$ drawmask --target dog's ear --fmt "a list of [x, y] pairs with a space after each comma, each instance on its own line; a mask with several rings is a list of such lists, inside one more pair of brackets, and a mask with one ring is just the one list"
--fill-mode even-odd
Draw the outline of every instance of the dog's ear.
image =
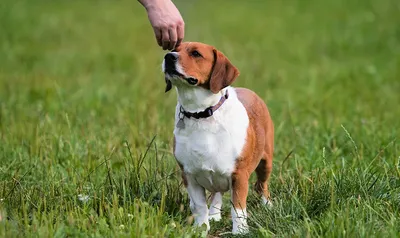
[[171, 90], [172, 86], [172, 84], [170, 80], [166, 78], [165, 79], [166, 84], [165, 93]]
[[214, 59], [213, 67], [211, 72], [209, 86], [210, 84], [210, 90], [215, 94], [219, 92], [222, 89], [232, 84], [240, 74], [239, 70], [233, 65], [223, 53], [215, 49], [213, 49]]

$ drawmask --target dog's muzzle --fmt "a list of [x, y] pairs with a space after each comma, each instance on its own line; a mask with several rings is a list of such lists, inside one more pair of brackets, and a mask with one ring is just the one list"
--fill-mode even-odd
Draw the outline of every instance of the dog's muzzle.
[[176, 76], [184, 80], [191, 85], [195, 85], [198, 83], [198, 79], [191, 77], [187, 77], [177, 71], [176, 66], [178, 60], [178, 56], [176, 53], [170, 52], [171, 53], [167, 53], [164, 57], [164, 72], [166, 75], [165, 82], [166, 80], [166, 88], [165, 92], [167, 92], [171, 89], [172, 85], [170, 80], [169, 77], [173, 77]]
[[166, 66], [170, 66], [170, 65], [174, 67], [175, 67], [175, 64], [178, 58], [178, 56], [176, 54], [172, 53], [167, 53], [164, 58], [166, 63]]
[[164, 61], [165, 73], [172, 75], [182, 76], [183, 75], [178, 72], [177, 73], [176, 67], [176, 63], [178, 59], [178, 57], [176, 54], [172, 53], [167, 53], [164, 58]]

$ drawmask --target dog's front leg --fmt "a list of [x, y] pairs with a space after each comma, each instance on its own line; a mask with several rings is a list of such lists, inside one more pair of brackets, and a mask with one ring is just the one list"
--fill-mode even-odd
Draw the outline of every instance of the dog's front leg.
[[208, 219], [209, 211], [207, 206], [205, 190], [202, 186], [197, 183], [193, 176], [189, 175], [187, 175], [187, 189], [190, 199], [190, 208], [195, 220], [195, 225], [202, 226], [200, 225], [206, 224], [207, 228], [207, 232], [210, 228], [210, 227]]
[[248, 192], [248, 181], [249, 177], [247, 171], [239, 171], [233, 174], [231, 179], [231, 194], [232, 204], [231, 213], [233, 226], [232, 231], [233, 234], [244, 233], [248, 233], [247, 216], [246, 203]]

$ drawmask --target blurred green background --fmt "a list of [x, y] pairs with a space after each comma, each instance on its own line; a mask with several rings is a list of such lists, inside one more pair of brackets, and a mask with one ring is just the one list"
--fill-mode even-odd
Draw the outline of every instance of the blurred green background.
[[[180, 237], [193, 234], [186, 192], [181, 183], [179, 170], [171, 153], [174, 110], [176, 102], [176, 92], [164, 93], [165, 85], [160, 66], [165, 52], [157, 45], [144, 8], [135, 0], [64, 1], [58, 0], [1, 0], [0, 5], [0, 236], [87, 236]], [[271, 210], [262, 207], [252, 194], [249, 199], [251, 237], [260, 236], [394, 237], [399, 235], [400, 191], [400, 147], [398, 142], [400, 121], [400, 2], [395, 0], [354, 0], [222, 1], [189, 1], [174, 1], [186, 22], [185, 41], [198, 41], [213, 45], [224, 53], [242, 73], [233, 86], [247, 87], [259, 94], [268, 105], [275, 125], [275, 146], [274, 169], [270, 183], [271, 191], [276, 206]], [[231, 225], [229, 218], [229, 195], [223, 209], [223, 222], [212, 224], [211, 236], [229, 236]]]

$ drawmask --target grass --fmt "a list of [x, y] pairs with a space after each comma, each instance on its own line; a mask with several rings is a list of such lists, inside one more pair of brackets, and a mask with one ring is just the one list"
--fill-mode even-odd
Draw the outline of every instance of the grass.
[[[107, 1], [88, 1], [4, 0], [0, 5], [0, 237], [110, 237], [190, 237], [203, 235], [203, 231], [192, 227], [187, 194], [181, 183], [179, 170], [171, 152], [174, 108], [177, 93], [164, 94], [164, 82], [160, 67], [164, 52], [157, 46], [144, 10], [135, 0]], [[400, 237], [400, 147], [399, 142], [400, 114], [399, 110], [400, 98], [400, 4], [397, 0], [335, 1], [290, 0], [286, 1], [176, 1], [186, 23], [186, 40], [213, 44], [225, 53], [242, 73], [234, 86], [248, 87], [258, 93], [268, 104], [275, 124], [275, 147], [274, 168], [270, 186], [275, 206], [271, 209], [262, 207], [252, 191], [249, 198], [251, 237]], [[225, 197], [222, 222], [212, 224], [211, 236], [230, 237], [229, 197]]]

